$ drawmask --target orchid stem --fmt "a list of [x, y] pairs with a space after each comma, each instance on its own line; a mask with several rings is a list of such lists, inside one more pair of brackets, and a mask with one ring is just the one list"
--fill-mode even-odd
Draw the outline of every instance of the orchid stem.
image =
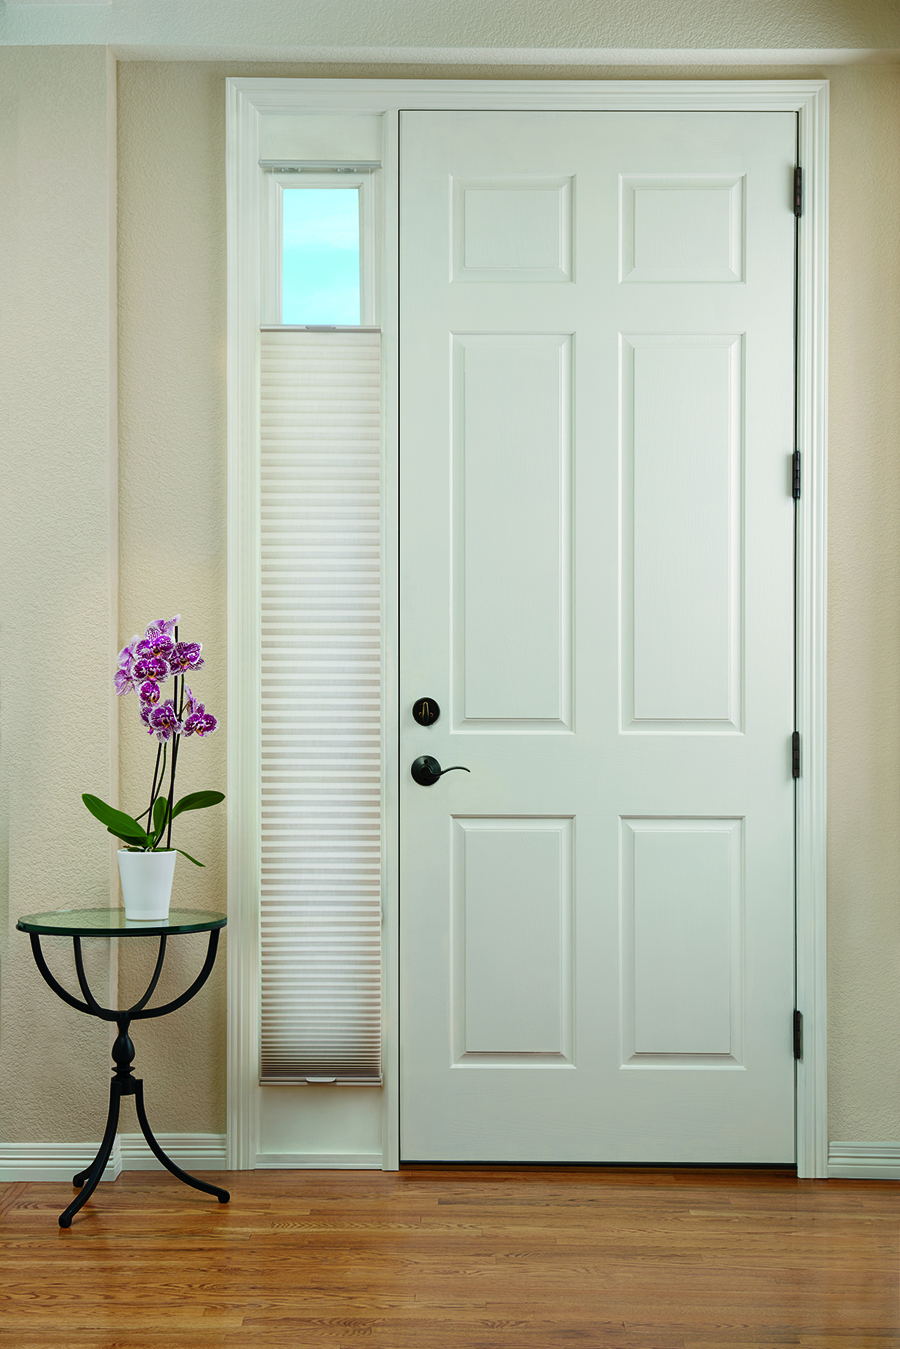
[[[152, 836], [154, 831], [153, 812], [153, 807], [161, 789], [165, 771], [167, 751], [167, 746], [161, 742], [159, 747], [162, 752], [162, 763], [158, 783], [154, 780], [154, 790], [150, 810], [150, 815], [148, 819], [148, 832]], [[158, 751], [157, 762], [159, 762], [159, 749]], [[154, 850], [158, 838], [153, 845]]]
[[148, 814], [148, 822], [152, 829], [152, 813], [157, 791], [157, 777], [159, 769], [161, 755], [163, 748], [162, 743], [158, 742], [158, 746], [150, 797], [150, 804], [146, 813]]
[[[171, 765], [168, 805], [168, 823], [166, 845], [167, 850], [171, 848], [172, 818], [174, 803], [174, 785], [180, 736], [177, 732], [174, 737]], [[178, 677], [176, 675], [174, 689], [174, 701], [177, 707], [179, 701]], [[184, 675], [181, 675], [181, 704], [183, 701]], [[180, 709], [176, 714], [180, 721]], [[176, 629], [176, 642], [177, 640], [177, 627]]]

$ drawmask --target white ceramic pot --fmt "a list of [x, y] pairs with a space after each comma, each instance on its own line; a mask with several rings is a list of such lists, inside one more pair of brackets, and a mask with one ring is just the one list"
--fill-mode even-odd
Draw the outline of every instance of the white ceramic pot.
[[150, 921], [168, 918], [175, 863], [178, 853], [173, 849], [141, 852], [120, 849], [117, 854], [126, 918], [135, 921]]

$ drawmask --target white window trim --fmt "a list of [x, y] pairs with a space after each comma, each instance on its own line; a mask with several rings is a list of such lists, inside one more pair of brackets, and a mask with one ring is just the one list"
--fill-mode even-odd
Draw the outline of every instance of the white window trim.
[[826, 873], [826, 530], [828, 82], [791, 80], [711, 81], [495, 81], [232, 79], [227, 80], [229, 689], [228, 782], [229, 822], [228, 891], [229, 931], [228, 1166], [252, 1168], [257, 1151], [254, 1087], [258, 1038], [258, 982], [256, 904], [259, 846], [258, 676], [240, 654], [258, 647], [259, 613], [257, 584], [259, 412], [257, 338], [260, 310], [260, 120], [303, 112], [382, 114], [385, 134], [382, 167], [384, 248], [382, 265], [383, 393], [384, 762], [383, 795], [385, 981], [383, 1167], [399, 1165], [398, 1010], [398, 723], [397, 654], [398, 498], [397, 157], [399, 109], [727, 111], [790, 111], [799, 114], [799, 160], [804, 170], [804, 212], [800, 232], [798, 334], [798, 441], [803, 457], [803, 490], [797, 514], [797, 726], [802, 738], [802, 773], [797, 782], [797, 1005], [804, 1015], [804, 1056], [797, 1064], [797, 1162], [800, 1177], [827, 1176], [825, 879]]

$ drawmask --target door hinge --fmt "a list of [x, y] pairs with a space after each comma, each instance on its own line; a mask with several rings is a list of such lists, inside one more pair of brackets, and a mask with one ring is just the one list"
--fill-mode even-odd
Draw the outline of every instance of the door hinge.
[[796, 166], [794, 176], [794, 198], [793, 205], [794, 215], [798, 218], [802, 216], [803, 197], [802, 188], [802, 167]]
[[796, 779], [800, 777], [800, 735], [799, 731], [794, 731], [791, 738], [792, 756], [792, 777]]
[[798, 450], [793, 453], [792, 460], [792, 495], [795, 500], [799, 500], [801, 495], [801, 452]]
[[795, 1009], [793, 1012], [793, 1053], [795, 1060], [801, 1060], [803, 1057], [803, 1016], [801, 1012]]

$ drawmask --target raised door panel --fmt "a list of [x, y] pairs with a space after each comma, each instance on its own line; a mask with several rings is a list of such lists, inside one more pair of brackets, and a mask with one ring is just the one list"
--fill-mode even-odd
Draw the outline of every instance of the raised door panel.
[[742, 673], [742, 339], [740, 335], [628, 335], [621, 339], [621, 463], [623, 510], [622, 728], [627, 731], [734, 732], [741, 729]]
[[620, 182], [621, 219], [620, 236], [620, 277], [626, 283], [668, 283], [741, 282], [744, 278], [744, 175], [622, 175]]
[[743, 1017], [743, 821], [734, 819], [657, 819], [622, 820], [622, 920], [623, 930], [622, 995], [623, 1063], [627, 1066], [733, 1067], [741, 1064]]
[[511, 177], [507, 175], [475, 180], [455, 179], [453, 183], [452, 274], [453, 282], [566, 282], [572, 279], [572, 207], [573, 185], [571, 177]]
[[571, 724], [572, 678], [571, 567], [571, 340], [567, 334], [455, 334], [451, 350], [453, 398], [452, 458], [453, 696], [455, 726], [475, 731], [566, 731]]
[[573, 832], [571, 819], [499, 818], [457, 818], [453, 821], [452, 898], [452, 1021], [454, 1029], [454, 1063], [465, 1066], [537, 1067], [570, 1061], [573, 1017]]

